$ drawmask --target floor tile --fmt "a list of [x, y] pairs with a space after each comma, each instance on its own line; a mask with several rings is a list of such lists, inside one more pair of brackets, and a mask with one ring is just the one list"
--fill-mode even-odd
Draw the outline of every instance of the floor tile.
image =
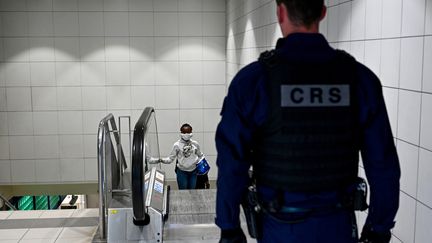
[[90, 243], [92, 242], [92, 238], [90, 237], [86, 237], [88, 238], [61, 238], [57, 239], [56, 243]]
[[54, 238], [52, 239], [24, 239], [18, 242], [21, 243], [53, 243], [57, 240]]
[[78, 209], [74, 211], [71, 217], [99, 217], [99, 209], [97, 208], [91, 208], [89, 209]]
[[12, 212], [10, 211], [0, 211], [0, 220], [3, 220], [8, 218]]
[[74, 212], [74, 210], [46, 210], [41, 214], [40, 218], [66, 218], [71, 217], [71, 216]]
[[30, 219], [39, 218], [43, 211], [37, 210], [33, 210], [31, 211], [13, 211], [13, 213], [7, 218], [10, 219]]
[[92, 237], [94, 234], [97, 228], [97, 226], [92, 226], [94, 227], [70, 227], [64, 228], [60, 235], [59, 235], [58, 239], [80, 238]]
[[62, 228], [32, 228], [34, 229], [29, 229], [22, 239], [24, 240], [37, 239], [57, 239], [57, 238], [62, 230]]
[[29, 230], [27, 229], [0, 229], [0, 241], [7, 240], [17, 240], [21, 239], [24, 234]]

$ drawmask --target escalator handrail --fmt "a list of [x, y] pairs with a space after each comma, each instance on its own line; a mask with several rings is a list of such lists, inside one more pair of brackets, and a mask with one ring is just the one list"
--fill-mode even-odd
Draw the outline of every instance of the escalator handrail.
[[142, 113], [134, 128], [132, 154], [132, 200], [133, 206], [134, 222], [144, 222], [148, 220], [145, 210], [144, 187], [144, 174], [148, 169], [147, 161], [145, 161], [143, 157], [145, 148], [144, 139], [149, 128], [149, 123], [154, 112], [154, 107], [146, 107]]

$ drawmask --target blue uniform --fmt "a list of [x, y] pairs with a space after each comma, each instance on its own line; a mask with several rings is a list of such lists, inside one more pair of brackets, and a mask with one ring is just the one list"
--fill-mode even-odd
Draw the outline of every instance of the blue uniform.
[[[265, 86], [266, 78], [265, 67], [257, 61], [245, 67], [236, 75], [231, 84], [221, 112], [222, 118], [218, 126], [216, 134], [216, 145], [218, 153], [217, 164], [218, 168], [216, 218], [216, 223], [222, 230], [235, 228], [239, 226], [239, 219], [240, 205], [249, 183], [248, 171], [251, 165], [248, 155], [252, 146], [255, 132], [267, 119], [268, 96]], [[382, 88], [379, 79], [367, 68], [358, 62], [357, 69], [359, 80], [358, 96], [359, 104], [359, 116], [361, 128], [361, 141], [360, 148], [364, 167], [370, 188], [370, 207], [368, 213], [367, 223], [377, 232], [388, 232], [394, 225], [394, 219], [398, 208], [399, 198], [399, 190], [400, 168], [382, 92]], [[340, 212], [313, 217], [305, 221], [297, 224], [285, 224], [266, 216], [264, 217], [263, 234], [262, 242], [351, 242], [351, 212]], [[296, 33], [278, 41], [275, 51], [285, 59], [296, 61], [329, 61], [336, 55], [336, 51], [330, 47], [325, 38], [319, 34], [306, 34]], [[338, 202], [340, 195], [336, 192], [328, 191], [314, 194], [283, 192], [285, 206], [317, 207], [331, 203]], [[276, 191], [271, 188], [257, 185], [258, 196], [264, 201], [275, 197]]]

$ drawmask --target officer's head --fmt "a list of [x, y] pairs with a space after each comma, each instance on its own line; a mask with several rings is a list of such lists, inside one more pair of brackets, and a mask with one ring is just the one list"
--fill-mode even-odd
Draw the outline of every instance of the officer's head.
[[276, 0], [277, 6], [277, 11], [278, 21], [281, 27], [284, 37], [291, 33], [298, 32], [318, 32], [319, 22], [325, 17], [326, 13], [326, 8], [323, 0]]
[[183, 134], [187, 134], [192, 133], [192, 129], [191, 125], [190, 125], [186, 123], [184, 124], [180, 127], [180, 132]]

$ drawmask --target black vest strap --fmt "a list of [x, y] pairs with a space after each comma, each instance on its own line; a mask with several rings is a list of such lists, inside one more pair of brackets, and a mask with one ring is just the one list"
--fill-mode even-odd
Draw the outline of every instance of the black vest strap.
[[357, 178], [359, 145], [358, 106], [356, 88], [357, 84], [356, 71], [356, 62], [350, 55], [337, 50], [335, 56], [331, 61], [325, 62], [295, 63], [279, 57], [276, 52], [272, 51], [261, 55], [259, 60], [268, 72], [267, 89], [269, 96], [269, 104], [267, 120], [259, 130], [253, 150], [254, 168], [257, 183], [288, 191], [311, 191], [334, 190], [349, 184]]

